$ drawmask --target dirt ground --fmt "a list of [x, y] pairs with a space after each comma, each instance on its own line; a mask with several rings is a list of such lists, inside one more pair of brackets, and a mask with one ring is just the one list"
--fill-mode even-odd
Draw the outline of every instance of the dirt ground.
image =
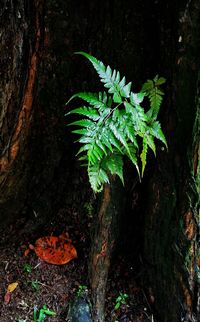
[[[85, 217], [87, 219], [80, 218], [76, 209], [61, 209], [51, 221], [41, 225], [36, 224], [39, 220], [36, 213], [28, 221], [25, 217], [21, 217], [15, 224], [8, 227], [0, 232], [1, 236], [0, 247], [0, 322], [9, 322], [13, 321], [20, 322], [42, 321], [61, 322], [68, 321], [68, 311], [70, 303], [76, 298], [79, 286], [87, 286], [90, 297], [90, 291], [87, 278], [87, 265], [90, 241], [90, 230], [91, 220]], [[155, 321], [151, 312], [150, 306], [144, 291], [135, 281], [134, 277], [138, 274], [133, 266], [127, 260], [121, 256], [116, 258], [112, 265], [108, 283], [106, 302], [106, 322], [122, 321], [125, 322], [140, 322]], [[33, 251], [24, 257], [24, 250], [30, 243], [33, 244], [38, 237], [53, 235], [57, 236], [64, 232], [68, 232], [73, 243], [77, 250], [78, 258], [65, 265], [55, 265], [49, 264], [39, 259]], [[43, 305], [46, 305], [47, 309], [56, 313], [55, 317], [46, 315], [44, 319], [39, 320], [38, 315]], [[119, 308], [115, 310], [116, 300], [120, 293], [129, 295], [124, 304], [122, 302]], [[16, 282], [18, 283], [17, 288], [7, 296], [6, 292], [8, 285]], [[34, 308], [37, 313], [37, 320], [34, 316]]]

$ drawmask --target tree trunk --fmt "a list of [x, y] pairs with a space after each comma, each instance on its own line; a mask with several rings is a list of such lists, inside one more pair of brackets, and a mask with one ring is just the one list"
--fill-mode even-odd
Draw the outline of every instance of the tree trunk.
[[0, 215], [2, 219], [8, 218], [6, 209], [8, 208], [10, 212], [15, 212], [25, 196], [25, 189], [27, 177], [27, 168], [26, 164], [27, 158], [27, 144], [32, 120], [34, 95], [36, 86], [40, 49], [42, 43], [43, 29], [43, 23], [42, 19], [43, 15], [44, 0], [37, 0], [30, 4], [25, 1], [4, 1], [1, 11], [1, 75], [0, 85], [1, 91], [0, 104], [1, 108], [0, 121], [0, 130], [1, 134], [0, 149], [0, 205], [2, 205]]
[[91, 256], [89, 264], [90, 279], [90, 283], [92, 291], [93, 313], [93, 318], [94, 322], [104, 322], [105, 298], [108, 274], [110, 266], [111, 257], [114, 249], [116, 245], [117, 239], [119, 235], [119, 219], [122, 214], [124, 210], [124, 206], [122, 188], [120, 183], [117, 178], [113, 177], [110, 179], [111, 184], [105, 184], [103, 190], [102, 197], [97, 218], [95, 218], [95, 229], [94, 236], [92, 241], [91, 250]]
[[159, 315], [159, 321], [167, 322], [186, 321], [199, 321], [199, 307], [197, 310], [197, 281], [198, 227], [199, 219], [198, 215], [199, 197], [199, 137], [199, 73], [200, 61], [199, 57], [200, 43], [200, 1], [188, 1], [180, 14], [178, 30], [179, 30], [179, 50], [175, 58], [172, 85], [172, 100], [169, 107], [167, 126], [169, 149], [168, 153], [159, 152], [157, 165], [148, 185], [148, 204], [145, 219], [145, 259], [148, 264], [147, 273], [150, 284], [149, 292]]

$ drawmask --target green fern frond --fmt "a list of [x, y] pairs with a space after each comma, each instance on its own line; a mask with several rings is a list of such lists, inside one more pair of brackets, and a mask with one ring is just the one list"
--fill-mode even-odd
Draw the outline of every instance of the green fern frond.
[[146, 138], [147, 144], [153, 152], [156, 157], [156, 146], [154, 141], [154, 137], [149, 134], [145, 136], [147, 137]]
[[110, 128], [112, 131], [117, 140], [122, 144], [122, 145], [128, 152], [129, 150], [126, 138], [121, 128], [119, 128], [121, 127], [117, 128], [114, 122], [110, 122]]
[[129, 151], [125, 151], [125, 153], [130, 160], [134, 165], [136, 168], [139, 178], [140, 180], [140, 172], [138, 164], [138, 159], [136, 154], [137, 150], [134, 144], [130, 143], [128, 144], [129, 148]]
[[82, 146], [81, 147], [78, 151], [76, 155], [77, 156], [83, 152], [87, 151], [91, 149], [91, 144], [85, 144]]
[[125, 128], [125, 133], [128, 139], [133, 143], [136, 148], [138, 148], [138, 143], [136, 137], [136, 133], [132, 122], [128, 122], [128, 120]]
[[82, 106], [84, 107], [77, 108], [69, 112], [68, 114], [76, 114], [83, 115], [87, 117], [92, 120], [97, 121], [100, 117], [100, 116], [97, 110], [91, 107], [90, 107]]
[[124, 103], [126, 111], [126, 112], [130, 114], [132, 123], [134, 125], [135, 133], [143, 137], [143, 135], [146, 131], [148, 118], [143, 108], [138, 105], [134, 107], [130, 103], [126, 102]]
[[[147, 152], [149, 147], [156, 156], [156, 150], [155, 139], [160, 139], [167, 148], [167, 143], [160, 124], [156, 119], [163, 99], [163, 93], [160, 87], [165, 81], [165, 79], [156, 75], [153, 80], [149, 80], [143, 85], [142, 90], [138, 93], [131, 92], [131, 83], [126, 84], [125, 76], [121, 79], [119, 71], [111, 70], [110, 66], [106, 66], [94, 57], [84, 52], [78, 52], [84, 56], [92, 63], [107, 91], [97, 93], [85, 92], [81, 92], [72, 96], [68, 102], [75, 98], [79, 98], [86, 102], [89, 106], [84, 106], [74, 109], [65, 115], [77, 114], [86, 118], [71, 123], [68, 125], [80, 127], [72, 131], [80, 136], [78, 140], [82, 145], [77, 154], [80, 161], [87, 163], [89, 180], [92, 188], [95, 192], [101, 191], [105, 183], [109, 183], [109, 175], [117, 175], [124, 184], [123, 173], [123, 156], [127, 156], [136, 168], [140, 179], [139, 159], [141, 160], [142, 166], [141, 175], [143, 176], [147, 161]], [[147, 113], [141, 105], [145, 96], [149, 98], [150, 104], [150, 108]], [[142, 152], [138, 156], [139, 145], [140, 139], [142, 142]]]
[[70, 126], [77, 126], [89, 128], [90, 127], [94, 127], [94, 122], [90, 121], [92, 120], [87, 119], [83, 119], [81, 120], [75, 121], [67, 125]]
[[83, 135], [87, 134], [88, 133], [87, 129], [83, 128], [83, 129], [72, 130], [72, 133]]
[[122, 101], [122, 97], [128, 98], [130, 96], [131, 86], [132, 83], [130, 81], [127, 85], [126, 80], [124, 76], [121, 80], [120, 77], [120, 73], [115, 70], [113, 72], [109, 65], [106, 67], [102, 62], [98, 60], [94, 57], [84, 52], [78, 52], [75, 54], [80, 54], [86, 57], [93, 65], [105, 87], [108, 89], [108, 93], [114, 94], [113, 95], [113, 101], [116, 103], [121, 103]]
[[156, 86], [158, 86], [164, 84], [166, 81], [167, 80], [163, 77], [159, 77], [157, 74], [154, 79], [153, 79]]
[[130, 100], [131, 104], [134, 106], [140, 105], [140, 104], [144, 99], [145, 95], [146, 94], [142, 92], [136, 93], [132, 93], [131, 91]]
[[142, 152], [140, 156], [140, 157], [142, 164], [142, 178], [143, 176], [146, 165], [146, 162], [148, 147], [146, 138], [143, 138], [143, 145]]
[[92, 148], [89, 149], [87, 153], [88, 158], [88, 162], [91, 164], [95, 164], [97, 161], [101, 161], [104, 154], [104, 152], [98, 145], [94, 144], [92, 147]]
[[162, 142], [163, 142], [167, 149], [168, 149], [168, 147], [166, 139], [164, 134], [161, 128], [161, 126], [159, 122], [160, 121], [155, 121], [151, 126], [150, 130], [150, 134], [151, 134]]
[[94, 192], [99, 192], [103, 190], [103, 186], [105, 183], [109, 183], [109, 179], [108, 175], [105, 170], [101, 168], [99, 163], [96, 163], [92, 165], [90, 163], [88, 166], [88, 171], [89, 181], [92, 188]]
[[[101, 111], [108, 107], [111, 107], [112, 103], [112, 98], [109, 96], [107, 96], [106, 92], [93, 93], [91, 92], [81, 92], [76, 94], [71, 97], [70, 101], [75, 98], [79, 98], [85, 101], [91, 105], [95, 108], [100, 110]], [[66, 115], [71, 114], [71, 112], [70, 112]]]
[[150, 101], [150, 108], [148, 112], [147, 113], [148, 117], [155, 120], [156, 119], [159, 112], [160, 107], [162, 102], [164, 93], [160, 90], [159, 86], [166, 82], [165, 78], [161, 77], [159, 78], [157, 74], [153, 80], [147, 80], [142, 87], [141, 92], [145, 93], [148, 97]]
[[102, 167], [112, 175], [114, 175], [116, 174], [121, 180], [124, 185], [123, 170], [123, 160], [122, 155], [116, 152], [117, 153], [112, 153], [108, 155], [108, 156], [103, 159], [102, 163]]
[[152, 80], [147, 80], [143, 85], [141, 91], [142, 92], [147, 94], [151, 92], [151, 91], [154, 87], [154, 81]]
[[152, 117], [155, 118], [157, 117], [159, 111], [163, 98], [164, 93], [155, 86], [148, 95], [150, 100], [150, 105], [152, 113]]
[[101, 133], [99, 137], [99, 140], [104, 143], [104, 145], [108, 148], [111, 153], [113, 153], [113, 147], [112, 147], [113, 145], [111, 141], [109, 135], [108, 137], [110, 129], [109, 131], [107, 128], [103, 128]]
[[89, 180], [92, 188], [95, 192], [100, 192], [103, 188], [104, 183], [109, 183], [109, 174], [113, 175], [117, 175], [121, 180], [124, 185], [123, 170], [123, 162], [122, 155], [116, 152], [117, 153], [112, 153], [106, 156], [102, 161], [97, 164], [93, 164], [93, 165], [89, 164], [88, 169]]

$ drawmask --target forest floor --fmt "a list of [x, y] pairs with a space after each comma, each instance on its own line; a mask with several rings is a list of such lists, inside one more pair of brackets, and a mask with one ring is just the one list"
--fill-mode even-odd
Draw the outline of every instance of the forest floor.
[[[90, 232], [91, 220], [87, 218], [84, 220], [80, 219], [76, 209], [61, 209], [51, 221], [41, 225], [39, 224], [40, 220], [35, 212], [29, 220], [23, 216], [5, 230], [0, 231], [1, 238], [0, 245], [0, 322], [9, 322], [13, 321], [20, 322], [42, 321], [59, 322], [70, 321], [68, 318], [68, 311], [71, 304], [78, 297], [78, 292], [83, 286], [87, 286], [88, 290], [88, 297], [90, 297], [90, 291], [87, 278], [87, 265], [90, 241]], [[106, 322], [146, 322], [155, 321], [152, 314], [150, 306], [144, 291], [135, 281], [135, 277], [138, 273], [131, 263], [124, 256], [118, 256], [112, 264], [109, 277], [106, 301]], [[64, 265], [55, 265], [49, 264], [43, 261], [33, 251], [24, 257], [24, 252], [30, 243], [33, 245], [37, 238], [53, 235], [56, 236], [67, 231], [78, 254], [77, 258]], [[53, 311], [56, 315], [47, 315], [39, 320], [39, 314], [45, 304], [49, 314]], [[128, 296], [122, 304], [119, 300], [119, 308], [115, 308], [116, 300], [121, 295], [127, 294]], [[7, 291], [10, 286], [10, 292]]]

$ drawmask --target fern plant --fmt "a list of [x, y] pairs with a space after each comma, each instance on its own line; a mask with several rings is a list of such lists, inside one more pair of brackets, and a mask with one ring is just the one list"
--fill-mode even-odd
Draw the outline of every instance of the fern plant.
[[[82, 145], [77, 154], [79, 158], [87, 167], [89, 181], [94, 192], [98, 192], [102, 190], [104, 183], [109, 183], [110, 175], [117, 175], [124, 184], [123, 173], [123, 156], [128, 157], [137, 169], [139, 177], [143, 176], [146, 164], [147, 154], [150, 148], [156, 156], [156, 150], [155, 139], [160, 140], [167, 148], [167, 143], [159, 122], [157, 118], [164, 94], [160, 87], [165, 81], [165, 78], [156, 76], [153, 80], [147, 80], [142, 87], [140, 93], [135, 93], [131, 91], [131, 82], [127, 83], [125, 77], [121, 77], [119, 71], [112, 70], [110, 66], [106, 66], [99, 60], [85, 52], [77, 52], [81, 55], [88, 59], [92, 64], [105, 88], [104, 91], [98, 93], [88, 92], [81, 92], [76, 94], [71, 97], [67, 104], [73, 99], [78, 98], [85, 102], [83, 105], [70, 111], [65, 115], [77, 114], [82, 116], [82, 118], [68, 125], [78, 127], [71, 132], [81, 135], [78, 140]], [[148, 106], [147, 111], [140, 105], [147, 96]]]

